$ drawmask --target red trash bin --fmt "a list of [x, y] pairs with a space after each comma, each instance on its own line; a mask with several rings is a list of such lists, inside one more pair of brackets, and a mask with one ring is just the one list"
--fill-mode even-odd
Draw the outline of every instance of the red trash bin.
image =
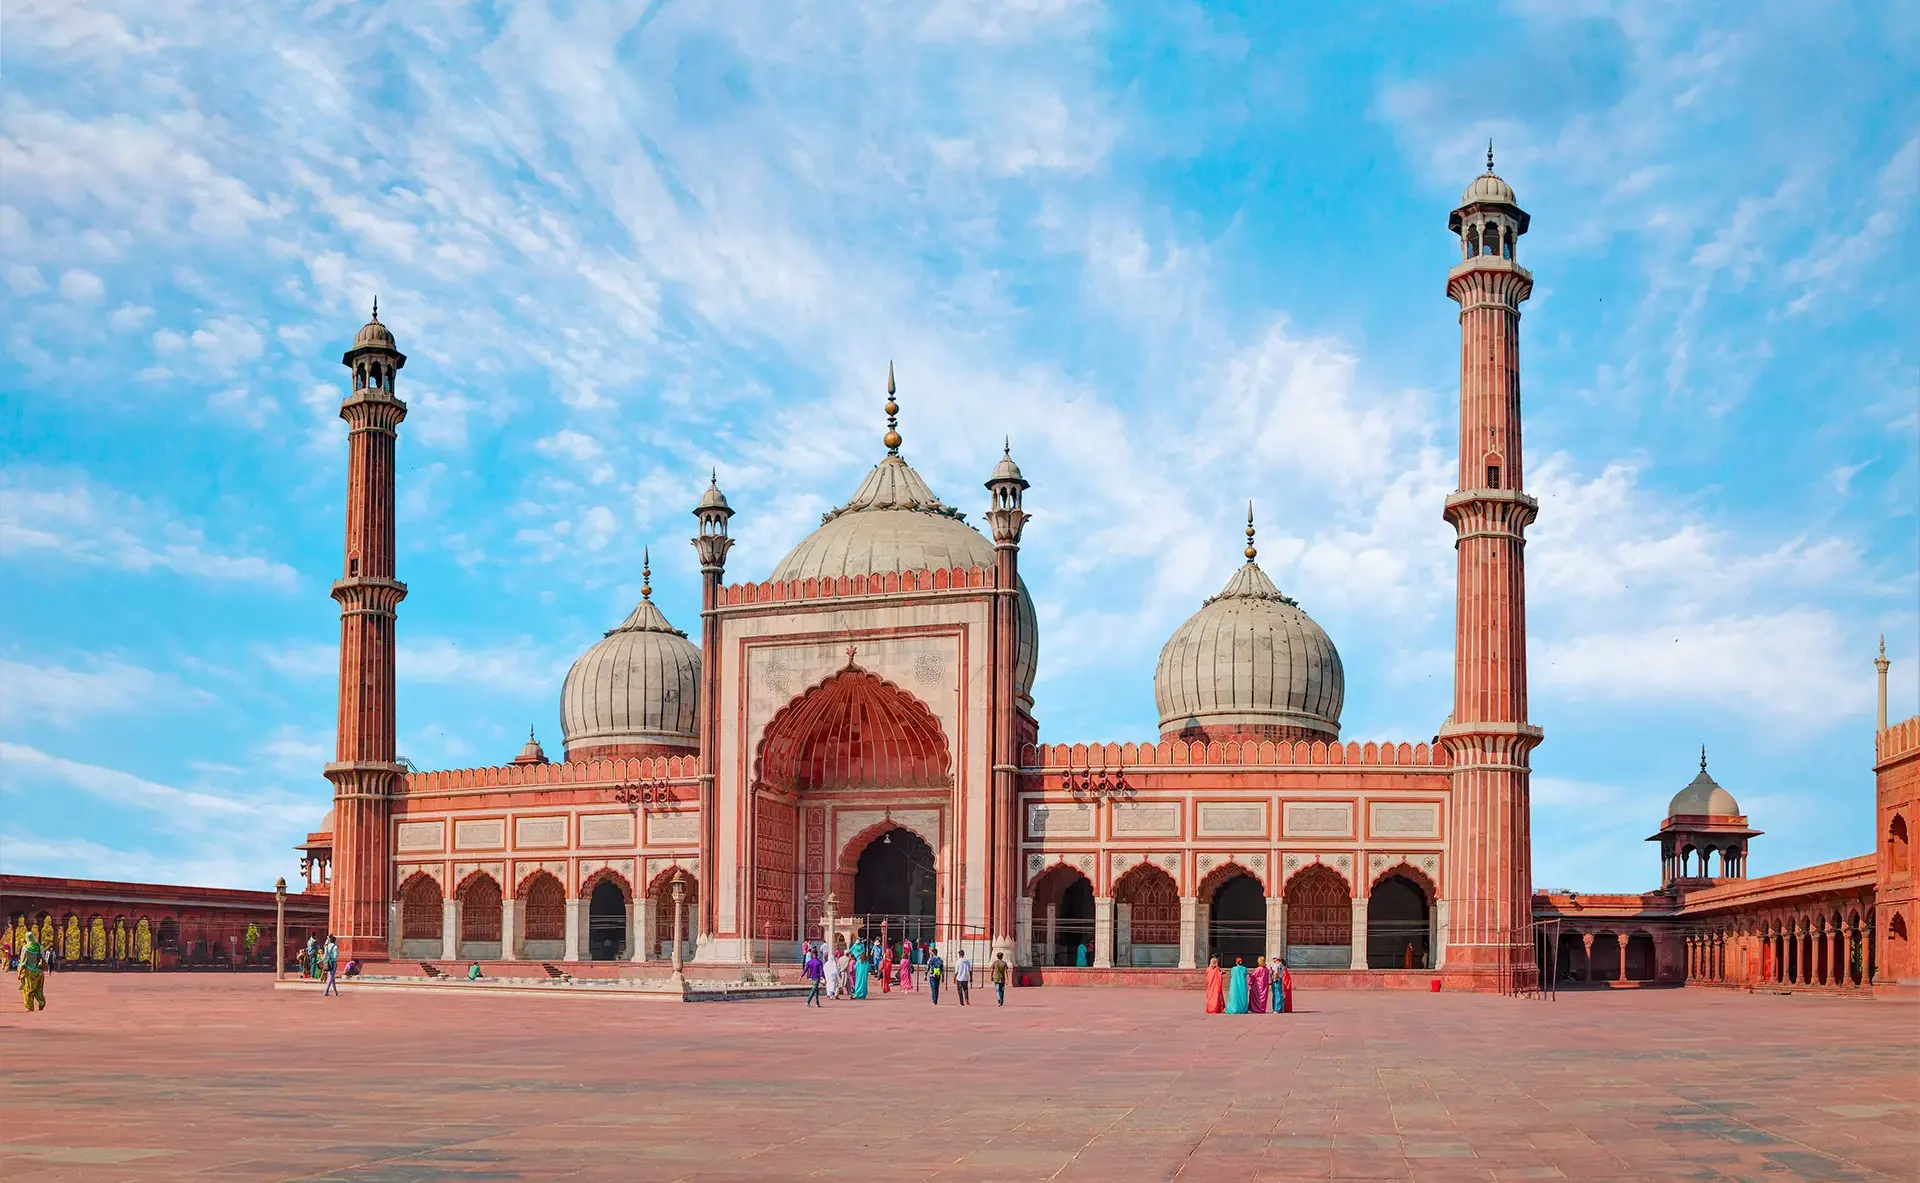
[[1440, 978], [1430, 979], [1430, 991], [1436, 993], [1441, 992], [1442, 986]]

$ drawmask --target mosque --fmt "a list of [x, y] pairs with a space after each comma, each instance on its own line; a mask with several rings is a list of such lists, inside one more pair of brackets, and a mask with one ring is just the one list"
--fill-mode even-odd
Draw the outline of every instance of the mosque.
[[[405, 584], [395, 579], [395, 441], [406, 412], [395, 385], [406, 358], [376, 312], [346, 353], [350, 455], [344, 571], [331, 592], [341, 606], [341, 678], [334, 810], [304, 846], [347, 956], [389, 962], [676, 963], [728, 968], [792, 959], [801, 939], [881, 932], [1005, 953], [1030, 979], [1106, 981], [1193, 969], [1212, 957], [1278, 955], [1331, 981], [1513, 991], [1535, 988], [1544, 969], [1530, 864], [1529, 759], [1543, 732], [1528, 721], [1523, 537], [1539, 506], [1525, 491], [1517, 333], [1533, 278], [1517, 257], [1529, 220], [1489, 160], [1448, 220], [1460, 252], [1445, 281], [1461, 323], [1459, 485], [1438, 509], [1458, 532], [1453, 710], [1427, 741], [1341, 739], [1344, 672], [1334, 641], [1259, 566], [1250, 516], [1243, 562], [1166, 642], [1153, 678], [1160, 734], [1148, 742], [1042, 743], [1032, 685], [1042, 649], [1033, 602], [1021, 577], [1026, 480], [1009, 449], [986, 475], [983, 526], [940, 497], [904, 458], [890, 371], [884, 452], [859, 486], [769, 572], [727, 573], [736, 512], [714, 480], [691, 506], [702, 599], [697, 637], [665, 618], [644, 578], [639, 604], [573, 664], [561, 693], [562, 760], [533, 740], [498, 767], [417, 772], [396, 755], [394, 641]], [[1740, 854], [1752, 832], [1739, 820], [1678, 817]]]

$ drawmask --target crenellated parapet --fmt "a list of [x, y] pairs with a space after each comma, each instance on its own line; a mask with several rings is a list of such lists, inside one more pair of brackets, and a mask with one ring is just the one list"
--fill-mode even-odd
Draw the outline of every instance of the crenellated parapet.
[[1882, 764], [1920, 752], [1920, 716], [1915, 716], [1881, 730], [1876, 734], [1876, 764]]
[[586, 786], [633, 780], [667, 781], [693, 783], [699, 778], [700, 762], [696, 755], [603, 760], [583, 760], [542, 764], [506, 765], [409, 773], [405, 779], [404, 793], [417, 794], [493, 788]]
[[1055, 771], [1084, 768], [1199, 766], [1296, 766], [1447, 767], [1451, 762], [1446, 750], [1425, 744], [1363, 743], [1215, 741], [1209, 742], [1171, 740], [1162, 742], [1089, 744], [1027, 744], [1021, 750], [1021, 769], [1028, 771]]
[[891, 571], [881, 574], [764, 581], [728, 585], [720, 589], [722, 607], [745, 606], [905, 593], [993, 589], [999, 586], [996, 571], [986, 567], [956, 568], [912, 571]]

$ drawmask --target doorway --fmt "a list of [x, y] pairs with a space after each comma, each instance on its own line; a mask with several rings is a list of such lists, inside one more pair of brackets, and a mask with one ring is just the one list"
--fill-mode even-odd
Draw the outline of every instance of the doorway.
[[618, 959], [625, 945], [628, 925], [625, 895], [617, 884], [609, 879], [602, 879], [594, 888], [590, 897], [589, 907], [588, 960], [611, 961]]
[[858, 858], [854, 879], [854, 914], [864, 920], [868, 936], [879, 936], [883, 929], [889, 942], [905, 937], [918, 942], [936, 941], [935, 916], [937, 885], [933, 853], [927, 841], [911, 831], [896, 825], [869, 842]]

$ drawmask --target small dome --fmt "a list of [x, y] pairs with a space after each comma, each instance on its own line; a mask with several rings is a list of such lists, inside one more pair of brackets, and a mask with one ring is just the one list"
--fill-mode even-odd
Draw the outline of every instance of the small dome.
[[326, 812], [319, 826], [312, 832], [318, 834], [332, 834], [335, 826], [335, 810], [330, 807]]
[[516, 765], [545, 764], [550, 762], [530, 727], [529, 737], [526, 743], [512, 762]]
[[389, 350], [396, 349], [395, 339], [387, 326], [377, 320], [377, 315], [358, 331], [354, 343], [354, 348], [377, 348]]
[[[869, 473], [848, 503], [823, 516], [822, 524], [776, 564], [770, 578], [785, 581], [953, 568], [994, 567], [995, 544], [964, 521], [964, 515], [940, 502], [921, 476], [898, 455], [889, 454]], [[1037, 662], [1037, 618], [1030, 594], [1021, 580], [1016, 613], [1016, 693], [1029, 700]]]
[[708, 489], [704, 492], [694, 511], [696, 514], [711, 509], [717, 509], [731, 512], [730, 507], [724, 495], [717, 487], [717, 474], [715, 474]]
[[620, 626], [610, 631], [573, 664], [563, 685], [561, 706], [563, 739], [569, 757], [598, 748], [655, 745], [691, 750], [697, 747], [696, 727], [701, 653], [681, 632], [674, 629], [644, 591], [642, 600]]
[[1689, 816], [1741, 816], [1741, 810], [1732, 794], [1716, 783], [1706, 770], [1705, 754], [1703, 749], [1700, 770], [1694, 779], [1670, 800], [1668, 817]]
[[1249, 545], [1249, 558], [1222, 590], [1176, 630], [1163, 648], [1155, 675], [1155, 694], [1163, 737], [1192, 731], [1212, 736], [1240, 733], [1285, 738], [1337, 738], [1344, 697], [1344, 673], [1339, 654], [1325, 632], [1290, 599], [1281, 593], [1253, 560]]
[[1489, 171], [1478, 176], [1468, 185], [1463, 194], [1461, 206], [1481, 203], [1515, 205], [1517, 201], [1514, 191], [1503, 179]]
[[1010, 443], [1003, 451], [1003, 457], [996, 465], [987, 483], [990, 485], [1005, 481], [1017, 482], [1023, 489], [1029, 486], [1018, 466], [1010, 457]]

